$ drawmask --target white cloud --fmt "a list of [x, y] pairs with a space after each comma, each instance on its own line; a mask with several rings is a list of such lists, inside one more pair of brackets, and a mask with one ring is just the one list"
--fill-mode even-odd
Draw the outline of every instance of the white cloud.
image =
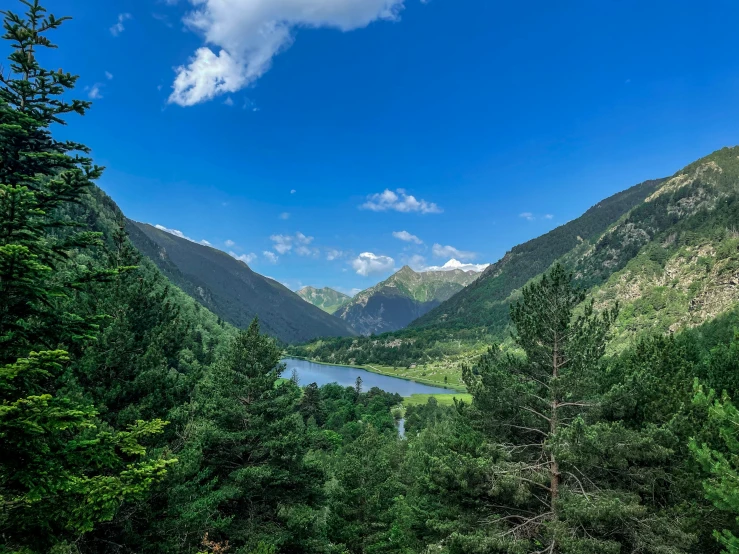
[[274, 248], [278, 253], [282, 254], [286, 253], [292, 249], [292, 237], [283, 235], [273, 235], [269, 238], [274, 242]]
[[296, 192], [295, 188], [294, 190], [293, 188], [290, 192], [290, 194], [295, 194]]
[[301, 256], [311, 256], [315, 257], [319, 255], [320, 251], [316, 248], [311, 248], [304, 245], [300, 245], [295, 248], [295, 253]]
[[192, 242], [208, 246], [211, 246], [211, 243], [204, 239], [200, 241], [197, 241], [185, 235], [182, 231], [174, 229], [168, 228], [161, 225], [157, 224], [153, 226], [157, 229], [178, 237]]
[[296, 240], [301, 244], [309, 244], [313, 242], [314, 238], [314, 237], [305, 236], [305, 235], [300, 232], [299, 232], [294, 236], [296, 236]]
[[396, 238], [405, 242], [412, 242], [419, 245], [424, 242], [418, 237], [404, 230], [404, 231], [393, 232], [392, 235]]
[[181, 231], [175, 229], [171, 229], [158, 224], [154, 226], [157, 229], [173, 235], [184, 239], [192, 241], [193, 240], [188, 237]]
[[99, 99], [103, 98], [100, 88], [101, 89], [102, 84], [96, 83], [87, 89], [88, 91], [88, 98], [93, 99]]
[[223, 103], [229, 107], [234, 105], [234, 103], [231, 97], [229, 95]]
[[419, 271], [450, 271], [458, 269], [465, 271], [483, 272], [490, 264], [479, 264], [463, 263], [455, 259], [451, 259], [442, 266], [430, 266], [422, 269]]
[[232, 240], [228, 239], [223, 243], [228, 247], [232, 247], [236, 245], [236, 243]]
[[333, 261], [338, 259], [344, 256], [344, 252], [341, 251], [337, 249], [330, 249], [326, 251], [326, 259], [329, 261]]
[[107, 71], [105, 71], [105, 75], [108, 80], [112, 80], [114, 76], [113, 75], [113, 74]]
[[452, 246], [443, 246], [437, 243], [433, 245], [432, 252], [435, 257], [444, 258], [456, 258], [465, 261], [476, 259], [477, 254], [473, 252], [460, 250]]
[[[285, 254], [293, 249], [294, 246], [305, 247], [313, 242], [314, 237], [307, 236], [300, 232], [298, 232], [294, 235], [282, 235], [282, 234], [270, 236], [270, 240], [272, 240], [274, 244], [273, 249], [281, 254]], [[306, 248], [301, 248], [300, 251], [296, 250], [299, 255], [308, 255], [304, 252], [307, 252]]]
[[413, 195], [408, 195], [404, 189], [398, 189], [394, 191], [387, 189], [383, 192], [368, 196], [367, 201], [359, 208], [375, 211], [395, 211], [404, 213], [417, 212], [424, 214], [435, 214], [443, 211], [437, 204], [423, 200], [418, 200]]
[[184, 18], [185, 25], [203, 36], [206, 46], [198, 48], [186, 65], [178, 67], [169, 102], [184, 106], [191, 106], [211, 99], [221, 94], [235, 92], [253, 83], [269, 70], [275, 56], [289, 47], [295, 39], [295, 30], [299, 28], [335, 28], [345, 32], [364, 27], [377, 20], [397, 20], [405, 0], [189, 0], [193, 8]]
[[109, 28], [110, 32], [113, 36], [117, 36], [125, 30], [124, 22], [128, 20], [132, 19], [132, 15], [129, 13], [122, 13], [117, 16], [117, 21], [114, 25]]
[[547, 214], [542, 217], [547, 220], [552, 220], [554, 216], [553, 214]]
[[533, 221], [535, 220], [535, 216], [530, 212], [524, 212], [520, 214], [519, 213], [519, 217], [527, 220], [528, 221]]
[[274, 264], [277, 263], [278, 259], [279, 259], [277, 255], [270, 251], [265, 251], [264, 250], [263, 255], [267, 261]]
[[290, 218], [290, 213], [286, 212], [284, 212], [280, 214], [279, 217], [281, 220], [286, 220]]
[[395, 265], [394, 259], [388, 256], [378, 255], [368, 252], [366, 252], [361, 254], [350, 263], [358, 275], [367, 276], [374, 274], [383, 273], [392, 270]]
[[229, 251], [229, 255], [238, 260], [242, 261], [247, 264], [251, 264], [257, 258], [256, 254], [252, 253], [246, 254], [238, 254], [232, 251]]

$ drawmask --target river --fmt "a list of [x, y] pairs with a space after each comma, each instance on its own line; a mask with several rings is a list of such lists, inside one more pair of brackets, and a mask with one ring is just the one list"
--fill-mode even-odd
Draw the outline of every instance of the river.
[[337, 383], [342, 386], [354, 386], [357, 378], [362, 377], [362, 390], [367, 391], [373, 387], [377, 387], [389, 393], [397, 393], [404, 397], [409, 397], [414, 394], [455, 394], [455, 390], [423, 384], [408, 380], [375, 373], [366, 370], [350, 367], [318, 364], [304, 360], [288, 358], [283, 360], [287, 367], [283, 374], [283, 378], [291, 378], [294, 369], [297, 374], [300, 386], [305, 386], [314, 382], [319, 386], [331, 383]]

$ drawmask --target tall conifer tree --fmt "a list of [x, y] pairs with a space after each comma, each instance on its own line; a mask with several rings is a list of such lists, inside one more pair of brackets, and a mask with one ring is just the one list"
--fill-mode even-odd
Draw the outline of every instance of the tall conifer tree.
[[95, 408], [74, 392], [75, 375], [69, 347], [95, 338], [98, 316], [87, 318], [66, 309], [70, 297], [86, 282], [113, 277], [114, 271], [94, 271], [66, 262], [76, 251], [99, 244], [101, 237], [68, 218], [68, 206], [79, 201], [102, 170], [87, 156], [87, 148], [75, 142], [55, 140], [51, 132], [52, 125], [64, 124], [64, 115], [85, 113], [90, 103], [78, 100], [66, 101], [63, 94], [73, 88], [78, 77], [60, 70], [47, 70], [38, 63], [44, 49], [56, 48], [46, 35], [67, 20], [47, 13], [37, 0], [20, 0], [26, 10], [24, 15], [3, 11], [3, 37], [11, 47], [9, 73], [0, 75], [0, 537], [10, 551], [30, 548], [42, 553], [93, 528], [96, 522], [110, 519], [124, 499], [141, 496], [170, 462], [163, 460], [138, 461], [146, 451], [138, 442], [141, 437], [162, 431], [163, 421], [137, 422], [121, 432], [99, 424]]

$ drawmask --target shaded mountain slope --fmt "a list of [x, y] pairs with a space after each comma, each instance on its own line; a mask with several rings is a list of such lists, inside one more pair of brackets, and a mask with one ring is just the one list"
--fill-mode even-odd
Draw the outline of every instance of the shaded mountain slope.
[[126, 228], [133, 243], [141, 252], [154, 262], [169, 279], [188, 294], [226, 321], [238, 327], [244, 328], [258, 315], [264, 331], [286, 343], [306, 341], [321, 337], [349, 336], [354, 333], [345, 323], [310, 304], [282, 285], [253, 271], [244, 263], [219, 250], [183, 239], [160, 230], [150, 225], [127, 220]]

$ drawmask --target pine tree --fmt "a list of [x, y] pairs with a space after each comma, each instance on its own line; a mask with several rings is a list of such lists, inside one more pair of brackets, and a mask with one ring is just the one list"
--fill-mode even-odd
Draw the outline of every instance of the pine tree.
[[[572, 285], [572, 277], [559, 264], [540, 280], [522, 289], [522, 299], [510, 309], [515, 330], [513, 339], [520, 352], [505, 353], [493, 348], [475, 368], [466, 368], [464, 378], [475, 399], [470, 414], [491, 439], [496, 460], [490, 470], [493, 501], [502, 509], [490, 518], [492, 525], [484, 542], [494, 551], [557, 553], [617, 553], [623, 548], [646, 552], [682, 552], [692, 543], [679, 524], [671, 524], [648, 509], [632, 482], [639, 482], [638, 467], [659, 460], [664, 463], [671, 452], [659, 441], [659, 430], [630, 430], [619, 421], [603, 422], [598, 420], [598, 386], [605, 370], [604, 357], [609, 330], [617, 314], [617, 307], [595, 314], [593, 302], [585, 302], [585, 293]], [[461, 539], [457, 541], [464, 547], [470, 546]]]
[[723, 443], [720, 448], [713, 448], [707, 443], [699, 444], [695, 439], [691, 443], [691, 449], [708, 476], [703, 484], [707, 498], [719, 509], [734, 516], [734, 528], [717, 530], [713, 534], [728, 554], [739, 554], [739, 412], [726, 393], [719, 400], [713, 390], [705, 391], [703, 387], [697, 386], [694, 403], [708, 409], [710, 421], [714, 424]]
[[[256, 319], [248, 329], [239, 333], [224, 356], [209, 369], [195, 391], [192, 404], [182, 409], [182, 417], [173, 423], [179, 427], [178, 434], [185, 439], [184, 447], [178, 454], [182, 467], [170, 494], [169, 514], [174, 520], [165, 524], [167, 537], [175, 547], [172, 552], [190, 551], [207, 532], [213, 541], [229, 541], [234, 548], [257, 549], [261, 543], [286, 552], [321, 552], [322, 532], [317, 509], [321, 498], [323, 471], [306, 460], [310, 438], [299, 409], [301, 391], [293, 382], [279, 380], [285, 365], [280, 363], [281, 350], [272, 339], [260, 333]], [[166, 551], [162, 546], [152, 545], [155, 552]]]
[[0, 76], [0, 442], [0, 531], [4, 544], [12, 550], [25, 547], [45, 552], [53, 545], [91, 530], [96, 522], [110, 520], [123, 500], [143, 496], [153, 481], [161, 477], [170, 461], [157, 459], [136, 461], [147, 453], [138, 440], [162, 431], [163, 421], [135, 422], [122, 432], [100, 425], [95, 408], [84, 400], [75, 379], [74, 362], [68, 348], [93, 339], [101, 316], [84, 317], [68, 309], [70, 300], [85, 283], [111, 278], [116, 272], [91, 270], [67, 262], [79, 250], [100, 244], [100, 236], [67, 217], [70, 204], [79, 203], [94, 179], [103, 171], [92, 163], [83, 144], [55, 140], [50, 132], [53, 124], [63, 124], [65, 114], [84, 114], [90, 104], [79, 100], [65, 101], [62, 94], [74, 87], [77, 77], [65, 72], [43, 69], [37, 60], [43, 49], [56, 47], [46, 36], [68, 19], [49, 16], [37, 0], [21, 0], [26, 9], [25, 17], [9, 11], [3, 12], [3, 38], [11, 43], [10, 74]]

